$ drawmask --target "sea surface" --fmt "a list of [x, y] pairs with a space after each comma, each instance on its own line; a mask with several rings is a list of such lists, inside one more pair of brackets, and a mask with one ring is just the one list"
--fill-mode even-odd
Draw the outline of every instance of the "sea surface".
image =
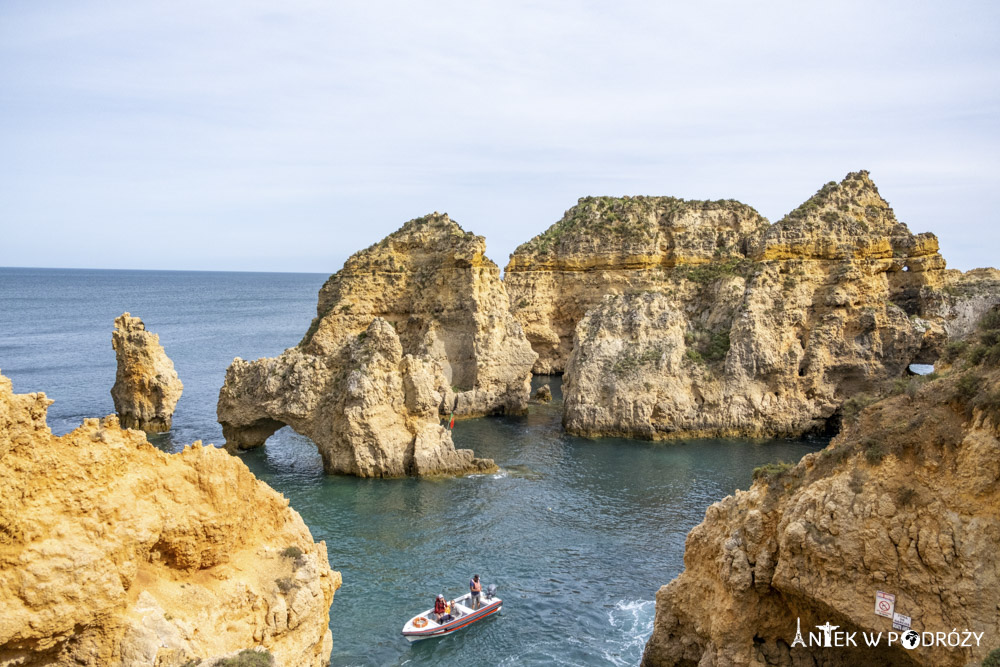
[[[561, 432], [559, 377], [534, 377], [533, 385], [552, 384], [555, 402], [533, 407], [527, 417], [457, 421], [453, 433], [457, 445], [498, 461], [498, 474], [439, 480], [370, 480], [325, 476], [314, 444], [285, 427], [269, 439], [266, 446], [239, 456], [253, 472], [288, 497], [318, 540], [327, 542], [331, 566], [344, 576], [331, 610], [333, 665], [636, 665], [653, 626], [655, 592], [683, 569], [684, 539], [711, 503], [750, 485], [753, 468], [768, 462], [794, 460], [827, 444], [821, 440], [697, 440], [667, 443], [570, 437]], [[115, 356], [110, 344], [114, 318], [126, 310], [141, 318], [159, 337], [185, 385], [170, 433], [150, 437], [159, 448], [172, 452], [195, 440], [219, 444], [223, 436], [214, 416], [218, 392], [231, 359], [272, 356], [297, 343], [315, 314], [316, 295], [326, 275], [305, 274], [16, 269], [0, 269], [0, 372], [12, 379], [16, 393], [43, 391], [56, 402], [49, 408], [49, 425], [58, 435], [76, 428], [83, 418], [113, 413], [110, 391], [115, 379]], [[408, 644], [399, 633], [410, 616], [430, 607], [438, 592], [450, 598], [465, 592], [472, 573], [497, 586], [504, 612], [446, 638]]]

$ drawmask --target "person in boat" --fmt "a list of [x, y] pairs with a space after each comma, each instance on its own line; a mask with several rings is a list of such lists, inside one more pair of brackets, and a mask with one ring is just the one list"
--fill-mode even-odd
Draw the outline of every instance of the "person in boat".
[[482, 589], [479, 574], [474, 574], [472, 579], [470, 581], [470, 605], [473, 610], [479, 609]]
[[435, 622], [441, 623], [447, 612], [447, 604], [443, 595], [439, 594], [435, 601], [433, 614]]

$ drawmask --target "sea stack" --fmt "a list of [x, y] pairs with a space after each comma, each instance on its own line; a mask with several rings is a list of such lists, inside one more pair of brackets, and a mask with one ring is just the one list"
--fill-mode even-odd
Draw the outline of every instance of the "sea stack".
[[[936, 377], [914, 377], [894, 396], [866, 405], [870, 398], [854, 397], [841, 434], [823, 451], [805, 456], [796, 466], [773, 464], [756, 469], [754, 485], [708, 507], [704, 520], [686, 538], [683, 573], [657, 593], [654, 628], [641, 663], [648, 667], [699, 665], [868, 665], [956, 667], [978, 663], [999, 646], [1000, 628], [1000, 372], [1000, 311], [990, 312], [972, 339], [949, 347]], [[919, 645], [889, 644], [890, 631], [902, 637], [904, 624], [919, 634]], [[822, 630], [833, 625], [840, 636], [825, 644]]]
[[476, 459], [470, 450], [455, 450], [450, 431], [440, 424], [441, 417], [524, 413], [530, 397], [530, 371], [536, 357], [510, 307], [497, 265], [485, 257], [485, 239], [461, 228], [445, 214], [433, 214], [410, 221], [378, 243], [353, 255], [320, 289], [317, 314], [300, 344], [275, 358], [232, 362], [220, 393], [217, 414], [230, 449], [258, 447], [276, 430], [286, 424], [316, 442], [327, 472], [372, 477], [456, 474], [494, 469], [493, 461]]
[[706, 436], [789, 436], [837, 430], [845, 400], [860, 393], [877, 393], [905, 375], [910, 364], [935, 362], [958, 318], [968, 320], [1000, 299], [992, 275], [969, 278], [946, 270], [933, 233], [914, 234], [899, 220], [865, 171], [825, 185], [804, 204], [773, 225], [747, 206], [733, 201], [698, 202], [662, 197], [584, 198], [549, 230], [522, 246], [512, 256], [505, 278], [515, 316], [519, 318], [540, 357], [534, 369], [545, 372], [564, 370], [564, 425], [570, 433], [589, 436], [621, 436], [654, 439]]
[[112, 336], [112, 346], [116, 353], [117, 365], [116, 381], [111, 391], [115, 408], [122, 426], [152, 432], [169, 431], [171, 424], [172, 416], [184, 388], [175, 370], [173, 363], [160, 344], [158, 335], [147, 331], [142, 320], [126, 312], [114, 320], [115, 327]]
[[318, 667], [329, 663], [332, 644], [328, 610], [342, 578], [329, 567], [325, 543], [315, 543], [307, 527], [283, 496], [255, 478], [243, 463], [220, 449], [196, 443], [171, 456], [150, 445], [141, 431], [120, 429], [118, 418], [88, 419], [72, 433], [55, 438], [45, 423], [50, 400], [43, 394], [14, 395], [10, 380], [0, 375], [0, 664], [152, 666], [215, 664], [214, 658], [245, 650], [267, 650], [279, 665]]

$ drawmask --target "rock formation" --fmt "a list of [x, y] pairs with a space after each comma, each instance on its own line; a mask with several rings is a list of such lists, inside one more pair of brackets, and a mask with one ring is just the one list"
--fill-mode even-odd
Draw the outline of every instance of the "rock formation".
[[523, 413], [530, 394], [530, 370], [536, 356], [517, 321], [511, 315], [498, 267], [484, 256], [485, 239], [463, 230], [445, 215], [435, 214], [407, 222], [400, 230], [348, 259], [343, 269], [331, 277], [320, 291], [316, 318], [300, 344], [276, 358], [249, 362], [236, 358], [228, 371], [216, 411], [229, 447], [243, 449], [261, 445], [277, 429], [286, 424], [316, 442], [328, 472], [370, 476], [422, 475], [490, 470], [493, 462], [473, 458], [470, 450], [455, 451], [449, 432], [440, 425], [438, 417]]
[[176, 667], [241, 649], [261, 647], [272, 653], [278, 666], [328, 665], [332, 644], [328, 611], [341, 576], [329, 568], [325, 543], [314, 543], [308, 529], [284, 497], [253, 477], [245, 465], [222, 451], [197, 443], [172, 456], [150, 446], [142, 432], [120, 429], [118, 418], [86, 419], [81, 427], [63, 437], [54, 437], [46, 425], [47, 398], [42, 394], [14, 395], [10, 380], [0, 375], [0, 665], [59, 665]]
[[930, 311], [944, 322], [944, 327], [950, 339], [956, 340], [965, 338], [974, 331], [976, 322], [991, 308], [1000, 301], [1000, 271], [992, 268], [978, 268], [965, 273], [955, 270], [945, 271], [943, 289], [936, 293], [926, 294], [926, 298], [930, 303]]
[[506, 268], [504, 281], [510, 296], [512, 311], [522, 324], [533, 348], [539, 355], [533, 371], [539, 374], [563, 373], [573, 346], [573, 336], [577, 323], [608, 294], [618, 294], [662, 285], [673, 267], [744, 257], [748, 237], [769, 223], [752, 208], [735, 201], [688, 201], [671, 197], [638, 197], [584, 197], [547, 231], [517, 248]]
[[945, 288], [948, 284], [965, 285], [970, 279], [947, 276], [933, 234], [912, 234], [895, 216], [864, 171], [823, 187], [815, 196], [773, 226], [739, 202], [687, 202], [670, 198], [584, 199], [555, 226], [515, 251], [505, 277], [514, 310], [540, 355], [535, 370], [558, 371], [564, 364], [564, 426], [571, 432], [589, 436], [612, 435], [653, 438], [724, 435], [760, 436], [795, 435], [835, 427], [845, 399], [903, 376], [911, 363], [934, 363], [958, 313], [975, 313], [1000, 299], [987, 279], [974, 280], [976, 297], [963, 298], [961, 308]]
[[536, 402], [543, 403], [550, 403], [553, 399], [550, 384], [545, 384], [538, 388], [533, 397]]
[[158, 335], [147, 331], [141, 319], [126, 312], [115, 320], [115, 327], [112, 337], [112, 346], [116, 353], [117, 363], [116, 381], [111, 391], [116, 412], [122, 425], [127, 428], [135, 428], [153, 432], [170, 430], [172, 416], [183, 389], [173, 364], [160, 344]]
[[[853, 398], [843, 432], [823, 451], [805, 456], [796, 466], [775, 464], [757, 469], [753, 486], [712, 505], [687, 538], [684, 572], [657, 593], [655, 627], [644, 654], [644, 666], [693, 665], [921, 665], [945, 667], [975, 664], [1000, 645], [1000, 342], [1000, 313], [993, 311], [976, 342], [966, 343], [954, 364], [938, 378], [912, 378], [896, 395], [861, 409], [869, 399]], [[913, 649], [887, 644], [892, 620], [873, 614], [877, 591], [895, 594], [895, 612], [908, 616], [924, 643], [955, 632], [966, 646], [921, 645]], [[809, 635], [826, 623], [838, 626], [840, 632], [856, 632], [857, 647], [809, 646]], [[868, 648], [860, 633], [883, 633], [879, 646]], [[794, 641], [799, 618], [805, 647]], [[981, 634], [979, 642], [965, 632]]]

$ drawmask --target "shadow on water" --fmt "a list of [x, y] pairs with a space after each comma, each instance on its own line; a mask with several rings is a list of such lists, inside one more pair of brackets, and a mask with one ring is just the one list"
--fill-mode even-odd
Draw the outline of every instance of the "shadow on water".
[[[827, 444], [823, 441], [707, 440], [661, 443], [616, 439], [590, 440], [568, 436], [561, 430], [561, 377], [534, 377], [533, 388], [550, 383], [555, 401], [532, 405], [528, 416], [457, 421], [453, 434], [456, 444], [495, 460], [502, 469], [498, 474], [439, 479], [366, 480], [325, 475], [314, 443], [285, 427], [273, 435], [264, 447], [238, 455], [257, 476], [288, 497], [317, 540], [326, 541], [332, 566], [342, 572], [344, 582], [331, 609], [334, 665], [535, 665], [636, 664], [652, 626], [655, 591], [682, 570], [684, 539], [712, 502], [750, 484], [753, 467], [778, 460], [792, 461]], [[194, 440], [222, 443], [214, 405], [231, 358], [271, 356], [296, 343], [315, 312], [316, 293], [326, 276], [310, 275], [0, 269], [0, 352], [0, 366], [19, 392], [46, 390], [55, 401], [49, 421], [57, 435], [77, 427], [83, 417], [110, 414], [115, 364], [109, 341], [113, 319], [126, 310], [143, 317], [150, 329], [159, 334], [185, 386], [171, 433], [150, 435], [151, 442], [166, 452], [176, 452]], [[437, 593], [452, 597], [463, 593], [473, 572], [498, 585], [504, 614], [476, 624], [451, 637], [409, 644], [399, 634], [405, 620], [429, 606]], [[60, 327], [38, 332], [37, 322], [51, 321], [51, 312], [60, 312]]]
[[[453, 434], [456, 444], [496, 460], [501, 469], [497, 474], [435, 479], [366, 480], [317, 474], [321, 462], [311, 441], [285, 428], [263, 448], [240, 455], [256, 474], [288, 496], [318, 539], [327, 540], [331, 564], [342, 572], [345, 582], [332, 607], [331, 622], [335, 639], [333, 665], [442, 664], [636, 664], [652, 627], [655, 591], [682, 570], [684, 539], [712, 502], [750, 484], [753, 467], [777, 460], [794, 460], [827, 444], [823, 440], [704, 440], [657, 443], [620, 439], [584, 439], [566, 435], [561, 428], [561, 405], [558, 399], [551, 404], [532, 405], [529, 415], [457, 421]], [[504, 602], [504, 615], [474, 625], [452, 637], [409, 644], [399, 634], [405, 620], [430, 604], [439, 592], [450, 598], [462, 594], [472, 573], [481, 573], [486, 583], [497, 583]], [[558, 397], [559, 378], [535, 378], [533, 384], [549, 383]]]

